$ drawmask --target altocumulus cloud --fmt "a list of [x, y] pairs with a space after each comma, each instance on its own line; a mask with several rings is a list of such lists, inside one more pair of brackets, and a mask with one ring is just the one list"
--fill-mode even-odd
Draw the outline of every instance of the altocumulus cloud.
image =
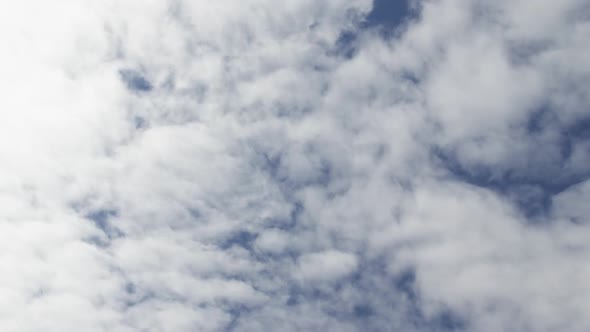
[[0, 55], [1, 91], [0, 110], [0, 331], [590, 331], [590, 287], [590, 93], [590, 4], [585, 0], [435, 0], [431, 1], [309, 0], [154, 0], [56, 1], [25, 0], [0, 3], [0, 36], [5, 47]]

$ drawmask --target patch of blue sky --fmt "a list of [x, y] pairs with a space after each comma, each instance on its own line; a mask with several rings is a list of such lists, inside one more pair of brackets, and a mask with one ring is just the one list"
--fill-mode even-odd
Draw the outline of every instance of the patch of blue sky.
[[409, 0], [374, 0], [372, 10], [366, 16], [356, 31], [352, 30], [343, 31], [336, 42], [335, 49], [336, 53], [346, 58], [353, 58], [357, 51], [358, 34], [367, 30], [376, 30], [383, 38], [388, 39], [394, 36], [399, 27], [408, 21], [416, 17], [417, 13], [410, 5]]
[[119, 71], [120, 78], [126, 85], [128, 89], [133, 91], [140, 92], [148, 92], [153, 89], [153, 85], [143, 74], [138, 71], [129, 69], [124, 69]]

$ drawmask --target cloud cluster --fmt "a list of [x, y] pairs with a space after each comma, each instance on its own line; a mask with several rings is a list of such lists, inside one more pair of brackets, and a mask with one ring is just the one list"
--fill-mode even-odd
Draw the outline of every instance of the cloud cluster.
[[0, 57], [3, 96], [0, 100], [0, 227], [4, 239], [0, 244], [0, 330], [11, 331], [590, 331], [589, 215], [586, 202], [590, 196], [590, 94], [590, 6], [585, 0], [412, 1], [396, 4], [366, 0], [249, 0], [191, 1], [187, 0], [61, 1], [57, 3], [30, 0], [0, 4], [1, 37], [6, 46]]

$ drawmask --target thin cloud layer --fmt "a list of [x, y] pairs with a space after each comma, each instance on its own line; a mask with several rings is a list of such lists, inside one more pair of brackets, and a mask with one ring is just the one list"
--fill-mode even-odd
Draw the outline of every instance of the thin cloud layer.
[[31, 0], [0, 4], [1, 36], [7, 46], [0, 57], [3, 96], [0, 100], [0, 229], [5, 238], [0, 245], [0, 330], [7, 331], [589, 331], [590, 286], [588, 208], [590, 161], [590, 100], [586, 89], [590, 80], [590, 7], [584, 0], [448, 1], [401, 1], [393, 5], [366, 0], [282, 1], [62, 1], [58, 4]]

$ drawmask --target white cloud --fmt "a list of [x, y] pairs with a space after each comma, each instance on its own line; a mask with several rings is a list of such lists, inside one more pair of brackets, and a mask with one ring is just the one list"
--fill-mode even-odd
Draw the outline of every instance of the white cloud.
[[354, 272], [356, 270], [358, 263], [356, 257], [353, 255], [336, 251], [324, 251], [326, 252], [313, 253], [302, 256], [299, 261], [299, 276], [305, 281], [313, 282], [317, 281], [322, 282], [332, 282], [347, 276]]
[[256, 240], [256, 248], [264, 252], [267, 252], [273, 254], [281, 254], [285, 252], [288, 248], [290, 240], [287, 232], [270, 229], [263, 232], [259, 236]]
[[590, 183], [587, 179], [586, 181], [571, 187], [555, 196], [553, 199], [553, 208], [552, 210], [556, 218], [565, 218], [578, 223], [587, 223], [590, 211], [590, 207], [585, 203], [590, 194]]
[[[371, 0], [289, 1], [68, 1], [56, 3], [30, 0], [0, 4], [0, 35], [6, 44], [0, 58], [3, 96], [0, 100], [0, 254], [0, 331], [167, 331], [356, 330], [588, 331], [588, 235], [587, 182], [589, 153], [587, 135], [588, 108], [590, 7], [583, 0], [451, 1], [419, 1], [420, 15], [391, 40], [384, 40], [377, 32], [358, 28], [371, 7]], [[335, 46], [342, 31], [354, 31], [356, 54], [349, 59], [337, 53]], [[532, 199], [542, 207], [533, 218], [522, 205]], [[133, 89], [139, 80], [146, 84], [143, 89]], [[134, 83], [121, 73], [133, 73]]]

